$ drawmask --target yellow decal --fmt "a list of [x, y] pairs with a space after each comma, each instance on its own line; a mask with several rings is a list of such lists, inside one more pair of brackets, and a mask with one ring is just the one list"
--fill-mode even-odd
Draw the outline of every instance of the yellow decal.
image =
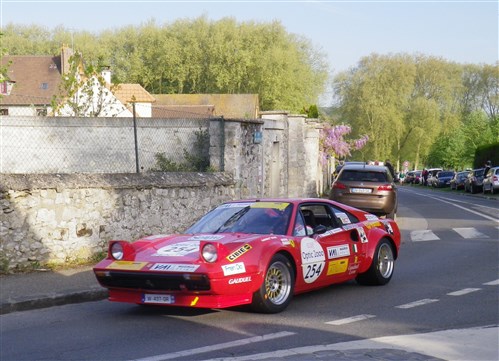
[[139, 270], [143, 268], [144, 266], [148, 264], [148, 262], [144, 262], [124, 261], [114, 261], [105, 268], [111, 269], [130, 270]]
[[232, 262], [248, 251], [252, 248], [249, 244], [246, 244], [241, 247], [226, 257], [230, 262]]
[[193, 301], [191, 302], [190, 306], [195, 306], [197, 303], [199, 299], [199, 297], [195, 297]]
[[327, 275], [330, 275], [342, 273], [346, 272], [348, 267], [348, 259], [342, 259], [338, 260], [330, 261], [328, 265]]
[[366, 224], [365, 226], [367, 229], [371, 229], [372, 228], [381, 226], [381, 223], [378, 221], [375, 222]]
[[252, 204], [251, 203], [251, 208], [270, 208], [277, 209], [283, 211], [289, 204], [290, 203], [278, 202], [256, 202]]

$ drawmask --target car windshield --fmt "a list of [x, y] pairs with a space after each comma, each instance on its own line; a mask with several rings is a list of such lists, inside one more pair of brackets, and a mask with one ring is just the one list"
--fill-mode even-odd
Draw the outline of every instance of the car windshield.
[[439, 177], [451, 177], [455, 174], [452, 172], [440, 172], [439, 175]]
[[339, 180], [344, 181], [372, 182], [387, 182], [386, 174], [378, 171], [366, 171], [348, 170], [344, 170], [340, 175]]
[[276, 234], [285, 235], [288, 227], [292, 209], [292, 204], [284, 202], [250, 202], [246, 203], [226, 203], [216, 208], [204, 216], [185, 232], [189, 234], [204, 233], [231, 233], [235, 232], [257, 234]]

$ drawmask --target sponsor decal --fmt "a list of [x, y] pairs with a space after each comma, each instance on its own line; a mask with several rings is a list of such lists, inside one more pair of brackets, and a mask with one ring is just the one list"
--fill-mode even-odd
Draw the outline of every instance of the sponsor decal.
[[114, 261], [105, 268], [110, 269], [131, 270], [140, 270], [149, 262], [145, 262], [125, 261]]
[[281, 202], [254, 202], [256, 203], [252, 203], [250, 207], [253, 208], [269, 208], [276, 209], [282, 211], [289, 205], [289, 203]]
[[328, 265], [327, 276], [346, 272], [348, 267], [348, 259], [342, 259], [338, 260], [330, 261]]
[[351, 222], [349, 218], [346, 213], [340, 212], [334, 214], [341, 220], [342, 224], [350, 224]]
[[227, 276], [244, 273], [246, 272], [244, 263], [240, 262], [232, 264], [224, 265], [221, 267], [225, 276]]
[[169, 237], [171, 235], [153, 235], [149, 236], [143, 239], [146, 240], [156, 240], [156, 239]]
[[355, 253], [359, 252], [358, 251], [357, 245], [355, 244], [353, 244], [352, 247], [352, 251]]
[[224, 238], [224, 236], [222, 235], [199, 235], [191, 237], [187, 240], [192, 241], [215, 241]]
[[321, 238], [329, 236], [343, 231], [343, 229], [341, 228], [335, 228], [333, 229], [328, 231], [324, 233], [319, 235], [318, 238]]
[[393, 235], [394, 233], [393, 229], [390, 223], [386, 222], [388, 223], [384, 223], [386, 231], [390, 234]]
[[262, 239], [261, 238], [261, 242], [265, 242], [271, 240], [277, 239], [279, 237], [273, 236], [268, 236], [270, 237], [266, 237]]
[[368, 229], [371, 229], [377, 227], [378, 227], [382, 224], [378, 221], [375, 222], [369, 223], [368, 223], [364, 226]]
[[199, 247], [200, 243], [199, 241], [192, 241], [188, 242], [181, 242], [165, 246], [160, 248], [153, 256], [183, 256], [190, 253], [194, 252], [199, 251]]
[[350, 255], [350, 250], [348, 244], [343, 244], [345, 245], [341, 245], [327, 248], [328, 258], [328, 259], [332, 259], [337, 258], [346, 257]]
[[290, 246], [294, 248], [295, 247], [295, 243], [293, 239], [282, 238], [281, 240], [282, 244], [286, 246]]
[[348, 274], [351, 275], [356, 273], [360, 265], [359, 263], [353, 263], [355, 264], [350, 264], [348, 267]]
[[344, 231], [345, 230], [349, 230], [354, 229], [360, 227], [356, 224], [351, 224], [343, 226]]
[[241, 256], [252, 248], [249, 244], [246, 244], [241, 247], [227, 256], [226, 258], [231, 262], [232, 262]]
[[229, 279], [228, 284], [233, 285], [233, 284], [237, 284], [251, 282], [251, 276], [249, 276], [245, 277], [235, 278]]
[[319, 243], [315, 240], [311, 238], [306, 237], [302, 239], [300, 246], [302, 266], [302, 272], [305, 283], [312, 283], [316, 281], [322, 272], [324, 268], [325, 264], [325, 255], [324, 251]]
[[195, 272], [199, 266], [200, 265], [182, 264], [174, 264], [160, 263], [156, 263], [149, 269], [152, 271], [174, 272]]
[[368, 238], [367, 237], [364, 229], [362, 228], [357, 228], [357, 229], [361, 243], [366, 243], [368, 242]]
[[366, 217], [365, 215], [366, 220], [376, 220], [380, 219], [375, 215], [371, 214], [366, 214]]

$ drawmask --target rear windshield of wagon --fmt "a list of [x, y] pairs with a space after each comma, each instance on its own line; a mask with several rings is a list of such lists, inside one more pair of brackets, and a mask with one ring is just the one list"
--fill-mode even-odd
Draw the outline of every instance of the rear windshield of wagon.
[[368, 182], [387, 182], [387, 174], [383, 172], [374, 171], [356, 170], [344, 170], [340, 175], [339, 180], [344, 181]]

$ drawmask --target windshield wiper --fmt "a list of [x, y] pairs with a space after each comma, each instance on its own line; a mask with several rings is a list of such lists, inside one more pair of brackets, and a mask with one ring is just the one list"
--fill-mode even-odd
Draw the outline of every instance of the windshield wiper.
[[237, 221], [245, 214], [250, 210], [250, 206], [247, 206], [234, 214], [226, 221], [214, 232], [212, 233], [219, 233], [222, 228], [228, 228], [234, 223]]

